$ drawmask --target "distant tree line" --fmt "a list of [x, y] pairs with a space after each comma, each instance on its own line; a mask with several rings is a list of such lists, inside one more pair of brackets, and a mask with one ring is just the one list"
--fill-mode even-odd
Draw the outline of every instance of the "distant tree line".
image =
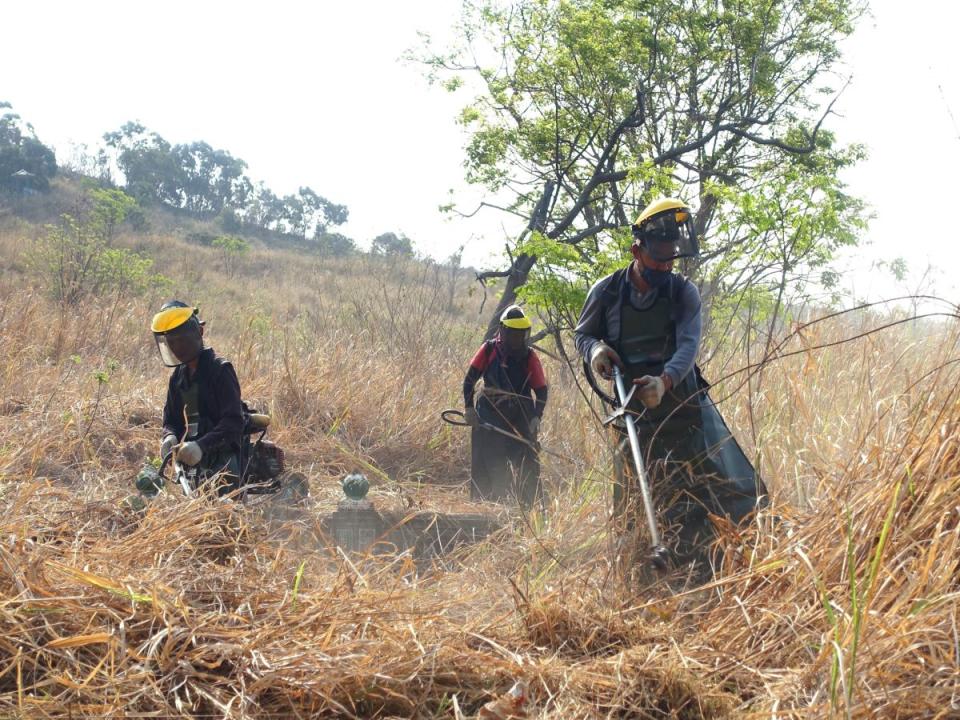
[[308, 187], [300, 187], [297, 193], [280, 197], [262, 183], [254, 183], [246, 173], [247, 163], [225, 150], [217, 149], [205, 142], [172, 145], [157, 133], [149, 130], [139, 123], [127, 122], [119, 130], [103, 135], [107, 149], [100, 162], [113, 162], [123, 175], [126, 190], [140, 201], [157, 202], [172, 208], [183, 210], [200, 219], [221, 218], [227, 232], [246, 230], [266, 231], [303, 240], [320, 240], [331, 228], [344, 224], [348, 218], [348, 209], [327, 199]]
[[[83, 176], [94, 178], [104, 187], [120, 187], [141, 205], [160, 205], [206, 221], [215, 221], [228, 236], [252, 235], [268, 242], [277, 238], [312, 244], [321, 254], [343, 256], [359, 252], [354, 240], [334, 230], [348, 221], [348, 207], [333, 202], [305, 185], [294, 194], [279, 196], [261, 182], [254, 182], [247, 173], [247, 162], [203, 141], [175, 145], [138, 122], [127, 122], [115, 131], [104, 133], [104, 145], [91, 152], [86, 146], [80, 146], [69, 166]], [[39, 140], [32, 127], [10, 110], [11, 104], [0, 102], [0, 110], [9, 110], [0, 117], [0, 190], [19, 192], [46, 191], [58, 168], [54, 151]], [[412, 240], [404, 235], [386, 231], [372, 240], [370, 254], [390, 258], [415, 256]]]

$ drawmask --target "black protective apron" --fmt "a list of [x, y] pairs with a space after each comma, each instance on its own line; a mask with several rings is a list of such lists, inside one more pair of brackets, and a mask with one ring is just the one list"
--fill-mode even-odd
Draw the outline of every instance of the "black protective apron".
[[504, 430], [528, 441], [510, 438], [494, 431], [478, 427], [471, 428], [471, 498], [477, 500], [518, 502], [524, 508], [530, 508], [541, 494], [539, 455], [531, 445], [536, 443], [536, 438], [531, 436], [529, 424], [534, 414], [534, 401], [531, 396], [526, 358], [503, 358], [497, 346], [493, 344], [488, 350], [494, 354], [483, 376], [483, 389], [476, 404], [476, 409], [481, 422]]
[[[656, 506], [660, 510], [663, 535], [680, 562], [700, 558], [706, 545], [714, 537], [708, 513], [727, 517], [736, 524], [756, 509], [759, 495], [767, 491], [707, 394], [707, 385], [695, 368], [665, 395], [656, 409], [646, 409], [635, 395], [629, 409], [635, 414], [641, 453]], [[659, 293], [650, 307], [639, 311], [630, 303], [628, 286], [620, 300], [620, 339], [615, 348], [626, 366], [625, 379], [629, 388], [633, 379], [646, 375], [659, 376], [676, 350], [675, 292], [670, 291], [683, 279], [676, 275]], [[614, 491], [614, 513], [624, 530], [632, 530], [643, 511], [625, 427], [614, 427], [618, 451], [613, 454], [616, 476]]]
[[[222, 448], [213, 448], [205, 452], [197, 466], [199, 483], [205, 482], [214, 476], [221, 473], [218, 482], [218, 492], [222, 495], [230, 492], [239, 486], [240, 460], [236, 452], [227, 446]], [[203, 412], [200, 389], [202, 380], [199, 372], [191, 379], [185, 367], [180, 381], [177, 386], [183, 401], [186, 431], [186, 441], [195, 441], [209, 431], [209, 422]]]

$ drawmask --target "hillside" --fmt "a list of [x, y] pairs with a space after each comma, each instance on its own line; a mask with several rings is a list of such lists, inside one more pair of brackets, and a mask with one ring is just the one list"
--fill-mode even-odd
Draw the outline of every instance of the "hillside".
[[[69, 182], [57, 179], [53, 194], [0, 211], [0, 345], [5, 356], [0, 384], [0, 710], [11, 717], [93, 717], [140, 713], [145, 717], [468, 717], [522, 679], [528, 686], [530, 718], [960, 717], [960, 645], [956, 637], [960, 584], [960, 432], [956, 322], [922, 328], [909, 323], [850, 340], [901, 315], [847, 314], [800, 330], [745, 384], [743, 369], [764, 355], [764, 347], [728, 349], [704, 367], [728, 421], [766, 478], [773, 504], [746, 532], [726, 532], [726, 564], [706, 588], [686, 589], [681, 579], [624, 578], [615, 565], [608, 527], [610, 456], [605, 434], [581, 392], [582, 380], [560, 361], [543, 357], [552, 392], [542, 434], [548, 507], [531, 517], [467, 501], [468, 435], [439, 421], [440, 409], [459, 406], [461, 379], [486, 322], [469, 274], [434, 264], [359, 255], [340, 259], [257, 243], [239, 260], [188, 238], [202, 228], [169, 215], [151, 214], [145, 230], [119, 227], [115, 245], [146, 254], [169, 282], [138, 294], [110, 291], [71, 305], [56, 302], [31, 262], [50, 222], [71, 200]], [[149, 332], [150, 317], [169, 296], [200, 305], [210, 344], [236, 364], [246, 401], [274, 417], [270, 437], [286, 449], [289, 465], [309, 477], [313, 494], [305, 507], [285, 520], [250, 506], [162, 494], [141, 516], [123, 505], [142, 463], [156, 454], [166, 375]], [[506, 529], [424, 570], [409, 555], [352, 557], [332, 549], [320, 525], [340, 497], [339, 479], [357, 469], [369, 477], [376, 506], [399, 513], [429, 510], [494, 513]]]

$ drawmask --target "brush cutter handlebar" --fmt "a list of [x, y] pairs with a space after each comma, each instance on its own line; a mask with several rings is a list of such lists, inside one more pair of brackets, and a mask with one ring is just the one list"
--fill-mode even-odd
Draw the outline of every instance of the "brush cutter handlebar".
[[[190, 497], [194, 492], [196, 485], [195, 471], [180, 464], [176, 459], [176, 453], [179, 445], [177, 445], [163, 458], [159, 471], [160, 478], [169, 479], [177, 483], [181, 488], [185, 496]], [[167, 478], [165, 473], [169, 466], [173, 468], [173, 478]]]
[[441, 412], [441, 417], [443, 421], [451, 425], [465, 427], [469, 427], [469, 423], [465, 419], [464, 413], [462, 411], [454, 409], [446, 409]]

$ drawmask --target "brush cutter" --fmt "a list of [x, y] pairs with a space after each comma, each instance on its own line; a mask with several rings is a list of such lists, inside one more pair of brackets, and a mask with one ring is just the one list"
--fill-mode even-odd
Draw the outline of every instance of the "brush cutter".
[[[309, 494], [309, 487], [305, 477], [297, 473], [286, 473], [284, 451], [273, 443], [263, 439], [271, 420], [270, 416], [261, 413], [247, 412], [245, 407], [245, 424], [242, 437], [242, 480], [239, 484], [242, 500], [248, 495], [260, 495], [279, 494], [296, 503]], [[159, 485], [167, 480], [179, 485], [185, 496], [190, 497], [195, 494], [202, 480], [199, 468], [179, 463], [176, 456], [178, 445], [163, 458], [158, 474]], [[172, 471], [172, 477], [167, 477], [168, 470]], [[251, 436], [259, 434], [255, 442]]]
[[190, 497], [195, 493], [197, 486], [197, 468], [184, 465], [180, 463], [176, 460], [177, 445], [163, 459], [159, 471], [160, 478], [166, 479], [165, 473], [168, 467], [172, 469], [173, 475], [172, 480], [181, 487], [184, 496]]
[[636, 428], [634, 415], [627, 410], [637, 386], [633, 385], [627, 394], [623, 377], [620, 367], [614, 366], [613, 371], [617, 396], [620, 400], [619, 406], [604, 422], [608, 425], [621, 416], [627, 428], [631, 452], [638, 480], [651, 539], [650, 561], [657, 570], [666, 570], [669, 557], [668, 550], [662, 545], [656, 519], [648, 480], [645, 467], [641, 456], [639, 439]]
[[651, 547], [649, 559], [655, 569], [662, 571], [668, 568], [669, 552], [662, 543], [657, 523], [649, 484], [644, 463], [641, 455], [639, 438], [636, 428], [636, 417], [627, 409], [637, 388], [634, 384], [627, 393], [623, 376], [619, 367], [614, 366], [613, 373], [616, 397], [609, 396], [598, 386], [588, 362], [584, 361], [584, 369], [589, 385], [599, 397], [613, 408], [613, 412], [602, 422], [606, 426], [621, 418], [626, 427], [634, 466], [640, 490], [651, 540]]

